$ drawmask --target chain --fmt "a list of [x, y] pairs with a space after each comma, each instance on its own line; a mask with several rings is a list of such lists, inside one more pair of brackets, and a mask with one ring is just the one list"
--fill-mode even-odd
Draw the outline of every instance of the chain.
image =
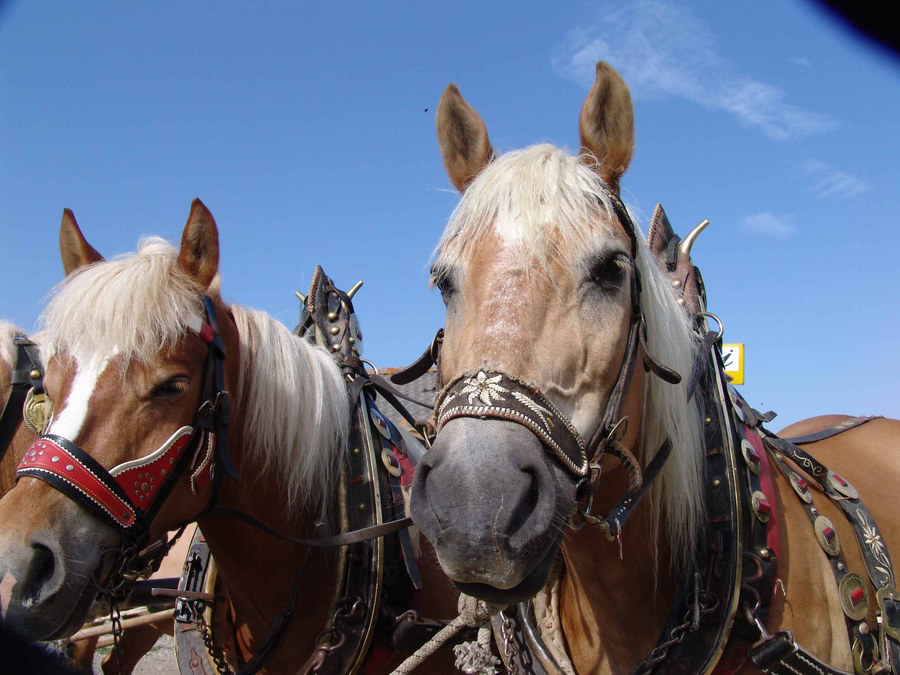
[[217, 644], [211, 628], [204, 618], [204, 608], [201, 602], [195, 602], [190, 604], [192, 610], [194, 614], [194, 622], [209, 655], [212, 659], [216, 667], [217, 671], [220, 675], [234, 675], [227, 661], [223, 648]]
[[121, 616], [117, 600], [113, 595], [109, 595], [110, 611], [110, 619], [113, 638], [113, 651], [115, 655], [118, 672], [122, 674], [128, 673], [123, 651], [120, 647], [120, 642], [123, 632], [121, 621]]
[[688, 631], [693, 625], [691, 621], [687, 621], [672, 630], [670, 639], [656, 646], [647, 658], [639, 667], [635, 669], [634, 673], [650, 673], [656, 664], [665, 659], [670, 648], [682, 641]]
[[500, 612], [501, 620], [501, 635], [503, 640], [504, 660], [509, 674], [514, 675], [519, 671], [515, 658], [519, 655], [519, 648], [515, 638], [515, 634], [514, 623], [511, 617], [507, 616], [502, 612]]
[[652, 650], [647, 658], [632, 671], [632, 675], [642, 675], [652, 672], [654, 666], [666, 658], [671, 648], [681, 642], [687, 634], [695, 632], [699, 629], [702, 616], [716, 610], [719, 606], [719, 602], [715, 595], [709, 590], [711, 570], [704, 584], [705, 588], [701, 589], [701, 575], [698, 571], [694, 573], [693, 599], [684, 615], [684, 622], [671, 630], [669, 639], [659, 644]]

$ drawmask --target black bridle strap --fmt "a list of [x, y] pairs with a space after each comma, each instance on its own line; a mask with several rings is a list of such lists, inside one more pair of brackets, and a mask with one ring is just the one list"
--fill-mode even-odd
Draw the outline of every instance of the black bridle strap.
[[22, 335], [18, 335], [13, 339], [17, 349], [16, 362], [10, 378], [11, 387], [9, 396], [0, 415], [0, 461], [3, 458], [23, 418], [23, 407], [29, 390], [32, 386], [32, 371], [41, 372], [41, 365], [35, 344]]

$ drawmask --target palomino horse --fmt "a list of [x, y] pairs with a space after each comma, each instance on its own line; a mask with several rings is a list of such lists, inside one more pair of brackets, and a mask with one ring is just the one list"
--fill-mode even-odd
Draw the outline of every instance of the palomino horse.
[[[519, 627], [536, 622], [544, 641], [532, 656], [544, 669], [578, 673], [756, 671], [746, 656], [773, 672], [830, 672], [817, 659], [842, 668], [885, 672], [895, 655], [900, 629], [900, 608], [885, 547], [900, 551], [900, 530], [893, 493], [900, 482], [899, 422], [878, 419], [811, 446], [781, 442], [761, 426], [770, 417], [751, 410], [725, 381], [714, 335], [655, 259], [619, 199], [619, 181], [631, 159], [634, 137], [631, 96], [618, 74], [602, 62], [580, 114], [582, 152], [577, 156], [545, 144], [495, 157], [483, 121], [450, 84], [436, 113], [438, 136], [447, 173], [463, 195], [437, 247], [432, 276], [448, 308], [438, 373], [444, 384], [435, 409], [436, 440], [417, 470], [411, 505], [412, 518], [435, 547], [441, 565], [462, 591], [503, 607], [536, 598], [534, 604], [498, 613], [500, 641], [512, 668], [521, 663], [510, 646], [538, 644], [532, 636], [519, 640]], [[832, 473], [802, 453], [803, 446], [847, 478]], [[868, 571], [876, 588], [867, 590], [858, 575]], [[855, 534], [866, 553], [866, 562], [853, 544]], [[807, 469], [815, 480], [801, 480], [798, 469]], [[844, 521], [865, 516], [859, 529]], [[864, 512], [853, 485], [872, 510]]]
[[[367, 613], [379, 619], [378, 603], [355, 600], [336, 610], [331, 592], [343, 571], [359, 564], [305, 543], [329, 533], [330, 522], [338, 520], [334, 491], [345, 462], [350, 408], [343, 373], [329, 353], [296, 336], [264, 313], [223, 303], [219, 291], [217, 227], [205, 205], [195, 199], [178, 249], [157, 238], [147, 239], [136, 254], [106, 261], [87, 243], [72, 217], [62, 219], [61, 249], [67, 277], [44, 311], [42, 347], [46, 362], [45, 388], [55, 413], [45, 434], [29, 449], [18, 470], [18, 484], [0, 501], [0, 522], [17, 524], [0, 532], [0, 601], [3, 620], [31, 639], [46, 640], [71, 634], [81, 623], [99, 590], [114, 602], [117, 588], [134, 570], [134, 555], [143, 545], [192, 520], [200, 523], [229, 602], [219, 608], [228, 628], [205, 636], [226, 649], [217, 653], [222, 665], [294, 673], [315, 651], [325, 656], [339, 649], [337, 616], [349, 622]], [[432, 581], [433, 595], [456, 601], [450, 584]]]

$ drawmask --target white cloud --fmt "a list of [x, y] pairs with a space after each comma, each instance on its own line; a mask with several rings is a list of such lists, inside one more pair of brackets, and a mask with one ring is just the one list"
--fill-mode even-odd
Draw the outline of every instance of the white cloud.
[[771, 84], [733, 75], [733, 66], [717, 52], [713, 30], [687, 8], [654, 0], [640, 0], [620, 9], [604, 12], [600, 24], [590, 28], [573, 30], [552, 61], [555, 68], [564, 76], [589, 88], [594, 81], [594, 65], [599, 60], [610, 61], [626, 81], [635, 100], [668, 97], [683, 98], [709, 108], [722, 110], [734, 116], [742, 125], [758, 129], [772, 140], [782, 141], [835, 129], [836, 125], [832, 119], [787, 103], [785, 92]]
[[809, 179], [808, 189], [816, 198], [849, 198], [857, 196], [869, 190], [870, 186], [863, 180], [846, 173], [818, 160], [810, 159], [803, 163], [800, 168], [801, 173]]
[[750, 234], [772, 237], [778, 239], [786, 239], [796, 234], [797, 230], [787, 219], [777, 216], [770, 212], [762, 212], [744, 217], [738, 224], [739, 230]]

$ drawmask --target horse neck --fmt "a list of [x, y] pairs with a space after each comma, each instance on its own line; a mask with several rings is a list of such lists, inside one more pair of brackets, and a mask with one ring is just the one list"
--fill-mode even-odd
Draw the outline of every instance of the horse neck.
[[[626, 524], [620, 540], [610, 542], [591, 526], [569, 535], [563, 548], [565, 571], [560, 588], [560, 617], [564, 634], [577, 672], [618, 672], [630, 670], [650, 653], [662, 633], [674, 602], [674, 582], [664, 535], [658, 532], [654, 535], [649, 525], [650, 505], [645, 502], [637, 508]], [[617, 483], [620, 469], [603, 478]]]
[[[316, 636], [328, 625], [332, 596], [325, 589], [333, 588], [336, 580], [332, 554], [314, 549], [304, 564], [307, 549], [227, 516], [211, 515], [200, 522], [231, 605], [236, 641], [244, 659], [248, 659], [266, 635], [275, 618], [286, 611], [288, 600], [299, 574], [299, 600], [286, 638], [265, 669], [271, 672], [291, 672], [306, 660], [313, 651]], [[241, 467], [241, 478], [237, 483], [226, 477], [219, 500], [220, 505], [241, 510], [292, 537], [309, 538], [323, 535], [315, 526], [316, 516], [308, 510], [292, 515], [288, 514], [279, 499], [279, 492], [269, 480], [254, 480], [252, 467], [245, 464]]]
[[[578, 672], [619, 672], [632, 667], [648, 655], [662, 633], [674, 601], [671, 561], [663, 527], [652, 527], [655, 508], [648, 499], [641, 502], [629, 518], [618, 541], [610, 542], [590, 525], [568, 537], [563, 547], [566, 572], [561, 584], [560, 614], [567, 642]], [[625, 446], [633, 449], [640, 466], [647, 466], [648, 460], [639, 449], [645, 382], [641, 370], [637, 367], [622, 412], [632, 421], [623, 440]], [[592, 510], [593, 515], [605, 514], [616, 505], [628, 488], [628, 472], [620, 465], [606, 467], [607, 459]], [[596, 664], [603, 664], [599, 671]]]
[[[323, 590], [335, 587], [336, 575], [333, 554], [313, 549], [304, 565], [307, 549], [230, 517], [213, 514], [201, 520], [200, 525], [214, 559], [230, 603], [237, 645], [246, 661], [265, 637], [275, 618], [286, 611], [288, 600], [299, 574], [299, 599], [287, 636], [264, 669], [270, 672], [294, 672], [312, 654], [316, 636], [329, 624], [332, 594]], [[225, 475], [217, 504], [239, 510], [294, 538], [320, 537], [324, 533], [316, 526], [317, 514], [315, 507], [288, 509], [283, 477], [270, 467], [265, 466], [262, 452], [251, 446], [254, 441], [243, 432], [247, 426], [236, 374], [230, 371], [228, 386], [237, 393], [230, 426], [229, 447], [240, 478], [236, 482]], [[252, 356], [248, 353], [239, 353], [244, 367], [253, 368]], [[234, 338], [228, 348], [234, 353], [240, 348]]]

